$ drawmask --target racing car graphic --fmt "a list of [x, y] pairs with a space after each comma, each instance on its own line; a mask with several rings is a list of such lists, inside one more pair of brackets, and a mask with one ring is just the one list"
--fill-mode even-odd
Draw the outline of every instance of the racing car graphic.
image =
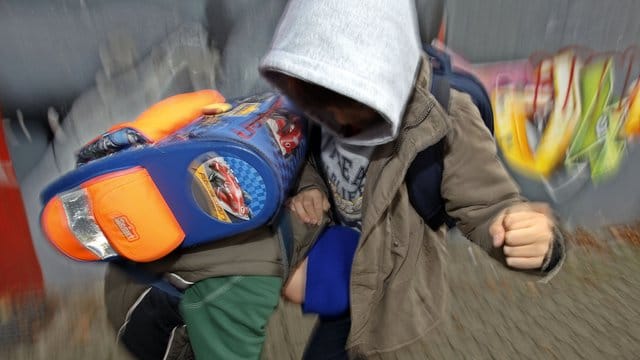
[[299, 122], [299, 117], [297, 116], [288, 117], [282, 114], [275, 114], [265, 122], [272, 133], [277, 144], [283, 156], [286, 156], [292, 153], [298, 146], [302, 138], [302, 131]]
[[250, 201], [250, 196], [241, 188], [233, 171], [221, 156], [209, 160], [208, 164], [209, 170], [209, 180], [214, 190], [220, 205], [226, 212], [242, 220], [249, 220], [252, 216], [250, 208], [245, 203]]

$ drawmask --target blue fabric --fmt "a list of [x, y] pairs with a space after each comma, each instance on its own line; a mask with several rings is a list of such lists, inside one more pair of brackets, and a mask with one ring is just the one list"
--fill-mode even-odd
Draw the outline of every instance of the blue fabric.
[[[406, 181], [411, 203], [430, 228], [436, 230], [445, 223], [450, 228], [455, 226], [456, 220], [448, 216], [445, 210], [444, 200], [441, 195], [441, 185], [444, 168], [443, 162], [445, 146], [444, 140], [440, 141], [417, 154], [406, 175]], [[448, 112], [450, 96], [450, 88], [469, 94], [474, 103], [478, 108], [485, 125], [493, 134], [493, 116], [490, 99], [482, 84], [471, 74], [452, 68], [450, 59], [448, 54], [431, 46], [427, 45], [425, 50], [431, 58], [433, 63], [432, 85], [431, 92], [443, 108]]]
[[120, 335], [120, 342], [134, 355], [136, 359], [145, 360], [154, 360], [163, 358], [171, 339], [171, 334], [173, 329], [183, 325], [184, 321], [178, 307], [179, 299], [175, 297], [170, 296], [163, 291], [153, 287], [132, 310], [123, 332]]
[[346, 343], [350, 332], [351, 322], [350, 316], [347, 312], [346, 316], [333, 318], [320, 318], [306, 346], [302, 359], [305, 360], [348, 360], [349, 358], [346, 348]]
[[[442, 78], [449, 82], [450, 87], [464, 93], [467, 93], [478, 108], [482, 118], [486, 126], [492, 133], [494, 132], [493, 115], [490, 98], [483, 85], [474, 75], [452, 67], [449, 55], [445, 52], [430, 45], [425, 45], [424, 49], [435, 63], [433, 67], [433, 77]], [[448, 100], [445, 109], [448, 110]], [[432, 93], [437, 94], [432, 88]]]
[[[148, 146], [137, 146], [135, 135], [126, 131], [115, 131], [82, 150], [83, 156], [87, 163], [63, 175], [44, 189], [41, 194], [41, 200], [44, 205], [60, 193], [79, 187], [82, 183], [106, 174], [137, 167], [145, 168], [185, 235], [180, 246], [185, 248], [216, 241], [266, 225], [273, 219], [294, 182], [306, 155], [306, 120], [293, 111], [289, 101], [278, 95], [269, 93], [232, 101], [233, 109], [214, 118], [201, 117], [167, 137]], [[202, 186], [194, 186], [198, 191], [197, 200], [191, 189], [197, 176], [192, 176], [197, 168], [215, 158], [221, 158], [229, 178], [234, 178], [238, 185], [232, 184], [237, 194], [243, 194], [230, 200], [234, 205], [224, 204], [220, 198], [213, 199]], [[210, 214], [208, 207], [242, 208], [246, 205], [250, 209], [248, 217], [244, 208], [241, 212], [225, 211], [226, 218], [219, 220]], [[145, 238], [131, 244], [136, 246], [153, 240]], [[130, 150], [116, 151], [128, 145]], [[264, 122], [265, 126], [256, 126]]]
[[77, 165], [79, 166], [98, 159], [133, 147], [146, 145], [148, 142], [143, 135], [134, 129], [128, 128], [124, 128], [105, 133], [95, 140], [81, 148], [77, 155]]
[[353, 229], [342, 226], [333, 226], [326, 229], [314, 245], [308, 254], [307, 275], [304, 304], [302, 306], [304, 313], [314, 313], [324, 317], [332, 317], [339, 316], [348, 311], [350, 302], [349, 295], [349, 283], [352, 264], [360, 233]]

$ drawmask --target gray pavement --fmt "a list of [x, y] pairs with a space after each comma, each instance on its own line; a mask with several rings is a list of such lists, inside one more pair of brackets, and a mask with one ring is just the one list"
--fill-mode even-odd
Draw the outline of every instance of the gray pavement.
[[[562, 271], [548, 284], [526, 281], [488, 258], [482, 251], [467, 242], [458, 240], [450, 241], [448, 269], [450, 282], [450, 310], [443, 323], [430, 334], [425, 345], [425, 359], [640, 359], [640, 247], [634, 241], [632, 228], [619, 229], [615, 234], [628, 240], [618, 240], [608, 231], [603, 231], [595, 236], [582, 234], [579, 239], [571, 241], [568, 258]], [[107, 325], [101, 302], [101, 288], [99, 284], [83, 289], [84, 295], [66, 293], [58, 311], [42, 334], [24, 344], [0, 351], [0, 359], [128, 359], [127, 353], [113, 343], [113, 334]], [[314, 317], [303, 317], [296, 306], [282, 305], [274, 315], [269, 325], [269, 337], [264, 350], [263, 359], [299, 359], [314, 322]]]

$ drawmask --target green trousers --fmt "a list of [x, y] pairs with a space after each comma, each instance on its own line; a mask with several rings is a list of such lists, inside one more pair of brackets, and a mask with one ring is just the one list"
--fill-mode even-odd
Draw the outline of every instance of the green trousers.
[[198, 282], [187, 289], [180, 303], [180, 310], [185, 322], [189, 339], [194, 353], [197, 359], [227, 360], [242, 359], [259, 359], [265, 338], [266, 332], [266, 325], [280, 298], [282, 278], [273, 276], [230, 276], [205, 279]]

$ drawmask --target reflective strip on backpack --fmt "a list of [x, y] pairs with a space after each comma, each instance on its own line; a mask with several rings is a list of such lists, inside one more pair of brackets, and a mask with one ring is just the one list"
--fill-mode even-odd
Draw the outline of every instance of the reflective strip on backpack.
[[60, 195], [69, 228], [82, 245], [87, 249], [103, 260], [118, 255], [109, 243], [106, 237], [98, 225], [91, 210], [91, 206], [86, 189], [79, 189], [64, 193]]

